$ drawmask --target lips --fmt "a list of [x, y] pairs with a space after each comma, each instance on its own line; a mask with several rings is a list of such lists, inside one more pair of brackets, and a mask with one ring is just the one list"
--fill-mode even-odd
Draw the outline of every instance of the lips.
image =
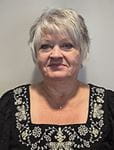
[[47, 65], [50, 67], [56, 66], [54, 67], [59, 66], [68, 66], [64, 64], [60, 64], [54, 63], [52, 64]]
[[60, 64], [56, 63], [52, 63], [54, 64], [49, 64], [48, 67], [52, 70], [59, 71], [57, 70], [61, 71], [59, 70], [64, 70], [67, 66], [68, 65], [62, 64], [58, 63]]

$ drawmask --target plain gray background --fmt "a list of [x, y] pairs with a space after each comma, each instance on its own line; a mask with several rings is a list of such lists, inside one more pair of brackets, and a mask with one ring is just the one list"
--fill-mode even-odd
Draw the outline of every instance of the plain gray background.
[[27, 43], [29, 36], [29, 30], [33, 22], [45, 8], [55, 8], [59, 7], [64, 8], [73, 8], [83, 16], [88, 27], [89, 32], [91, 40], [90, 55], [86, 65], [81, 71], [79, 75], [79, 79], [85, 82], [93, 83], [99, 85], [103, 86], [107, 88], [110, 88], [114, 90], [114, 58], [113, 60], [114, 54], [114, 0], [21, 0], [0, 0], [0, 95], [9, 89], [10, 89], [22, 84], [34, 82], [36, 80], [41, 80], [41, 75], [36, 71], [35, 66], [32, 60], [31, 53]]

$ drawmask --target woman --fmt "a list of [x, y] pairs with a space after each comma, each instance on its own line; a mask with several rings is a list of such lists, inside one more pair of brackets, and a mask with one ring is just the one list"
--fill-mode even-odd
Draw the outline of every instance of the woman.
[[85, 84], [77, 80], [78, 74], [86, 58], [89, 51], [89, 44], [90, 42], [88, 32], [83, 18], [72, 9], [53, 9], [44, 12], [36, 21], [31, 28], [29, 44], [32, 50], [35, 63], [39, 68], [43, 76], [43, 80], [39, 83], [26, 85], [23, 85], [9, 91], [2, 96], [0, 102], [0, 149], [3, 150], [100, 150], [98, 149], [107, 150], [114, 150], [114, 118], [113, 120], [114, 112], [114, 92], [105, 89], [105, 88], [96, 86], [91, 84]]

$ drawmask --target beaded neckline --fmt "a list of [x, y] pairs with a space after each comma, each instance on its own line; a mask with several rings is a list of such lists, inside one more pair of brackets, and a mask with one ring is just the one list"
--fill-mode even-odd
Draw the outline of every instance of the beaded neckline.
[[31, 150], [37, 150], [38, 148], [42, 150], [49, 150], [47, 149], [58, 150], [53, 147], [58, 145], [58, 149], [62, 148], [66, 150], [71, 148], [76, 149], [85, 148], [89, 148], [93, 143], [97, 142], [101, 139], [102, 135], [102, 129], [104, 125], [104, 109], [103, 111], [104, 103], [104, 97], [105, 89], [103, 88], [90, 85], [91, 90], [90, 95], [90, 100], [89, 109], [88, 120], [86, 124], [75, 124], [65, 125], [45, 124], [31, 124], [30, 112], [29, 97], [29, 86], [31, 85], [26, 85], [17, 88], [13, 90], [14, 95], [16, 110], [15, 116], [16, 118], [16, 127], [19, 132], [19, 138], [21, 143], [27, 146], [31, 146]]

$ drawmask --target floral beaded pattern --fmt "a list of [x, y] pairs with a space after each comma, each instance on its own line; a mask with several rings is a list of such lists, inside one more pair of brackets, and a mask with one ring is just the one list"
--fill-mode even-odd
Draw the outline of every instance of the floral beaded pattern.
[[91, 87], [90, 100], [90, 107], [88, 119], [89, 120], [87, 124], [75, 125], [45, 125], [36, 125], [32, 126], [31, 124], [29, 110], [30, 105], [29, 102], [29, 86], [25, 85], [14, 89], [14, 95], [16, 110], [15, 116], [16, 118], [16, 126], [17, 130], [18, 130], [20, 143], [30, 147], [31, 150], [70, 150], [79, 149], [90, 148], [92, 144], [99, 141], [102, 137], [102, 131], [104, 123], [104, 111], [103, 109], [105, 89], [99, 87], [93, 86], [89, 86]]

